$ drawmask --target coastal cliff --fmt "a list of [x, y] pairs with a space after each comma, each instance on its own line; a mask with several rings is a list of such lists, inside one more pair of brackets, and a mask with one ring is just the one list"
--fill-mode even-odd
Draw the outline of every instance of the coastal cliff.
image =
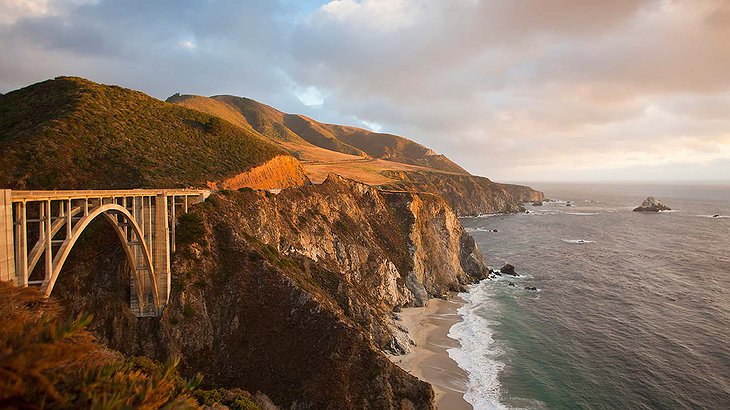
[[[208, 387], [239, 388], [268, 395], [279, 406], [303, 408], [433, 408], [433, 389], [390, 362], [383, 352], [402, 353], [408, 350], [408, 339], [391, 318], [395, 306], [418, 306], [450, 290], [457, 290], [484, 277], [486, 270], [478, 250], [446, 202], [435, 194], [383, 193], [374, 188], [333, 175], [322, 184], [286, 189], [278, 194], [249, 190], [219, 192], [181, 218], [178, 228], [178, 250], [174, 257], [171, 301], [161, 318], [135, 319], [128, 307], [128, 281], [121, 253], [94, 260], [92, 249], [113, 244], [114, 234], [103, 223], [92, 229], [93, 238], [81, 242], [61, 274], [54, 293], [71, 315], [84, 309], [96, 313], [91, 327], [104, 343], [127, 354], [143, 354], [160, 360], [179, 355], [183, 374], [201, 372]], [[88, 285], [90, 280], [105, 282], [101, 288]]]
[[526, 186], [496, 183], [484, 177], [469, 175], [436, 173], [427, 171], [385, 171], [384, 175], [396, 181], [380, 187], [387, 190], [426, 192], [442, 195], [459, 216], [475, 216], [480, 214], [501, 213], [511, 213], [523, 211], [522, 203], [526, 202], [541, 201], [545, 199], [543, 193]]

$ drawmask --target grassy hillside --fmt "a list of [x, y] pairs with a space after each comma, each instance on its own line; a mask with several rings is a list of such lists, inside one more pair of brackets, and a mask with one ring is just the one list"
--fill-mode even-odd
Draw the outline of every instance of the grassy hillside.
[[0, 187], [62, 189], [206, 186], [208, 181], [221, 181], [261, 164], [285, 152], [250, 129], [236, 126], [218, 117], [157, 100], [139, 92], [115, 86], [100, 85], [80, 78], [60, 77], [14, 91], [0, 97]]
[[[312, 151], [312, 147], [318, 147], [331, 152], [350, 155], [349, 159], [334, 156], [330, 162], [352, 161], [360, 157], [383, 160], [429, 168], [434, 170], [467, 174], [465, 170], [442, 155], [437, 155], [430, 149], [405, 138], [390, 134], [377, 133], [360, 128], [321, 123], [305, 116], [285, 113], [251, 99], [226, 95], [214, 96], [209, 98], [197, 96], [172, 96], [168, 101], [228, 119], [235, 124], [245, 124], [306, 159]], [[231, 118], [231, 111], [237, 111], [240, 115], [235, 119]], [[396, 166], [384, 169], [400, 169]]]

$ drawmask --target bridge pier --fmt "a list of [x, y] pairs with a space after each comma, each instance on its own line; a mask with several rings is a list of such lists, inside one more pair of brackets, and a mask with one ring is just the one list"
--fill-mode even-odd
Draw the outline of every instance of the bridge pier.
[[14, 236], [13, 232], [14, 228], [13, 218], [11, 190], [4, 189], [0, 191], [0, 280], [5, 281], [15, 280], [15, 251]]
[[[153, 262], [158, 284], [158, 295], [160, 301], [167, 303], [171, 291], [170, 274], [171, 269], [170, 260], [171, 251], [170, 246], [170, 224], [166, 223], [169, 219], [168, 210], [168, 196], [164, 193], [156, 195], [155, 202], [155, 234], [153, 238], [153, 247], [154, 251]], [[172, 224], [176, 223], [173, 218]]]

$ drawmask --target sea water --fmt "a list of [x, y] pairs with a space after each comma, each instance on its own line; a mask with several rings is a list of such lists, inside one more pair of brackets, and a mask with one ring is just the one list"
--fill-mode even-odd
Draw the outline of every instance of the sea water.
[[[489, 266], [497, 269], [505, 263], [514, 265], [520, 277], [503, 276], [474, 285], [463, 297], [469, 302], [458, 310], [464, 320], [451, 328], [450, 335], [462, 344], [448, 352], [469, 375], [469, 387], [465, 397], [476, 409], [507, 408], [600, 409], [730, 409], [730, 185], [715, 184], [675, 185], [588, 185], [532, 184], [555, 201], [541, 206], [526, 206], [528, 213], [463, 219], [462, 223], [475, 239]], [[674, 211], [651, 214], [631, 212], [646, 196], [655, 196]]]

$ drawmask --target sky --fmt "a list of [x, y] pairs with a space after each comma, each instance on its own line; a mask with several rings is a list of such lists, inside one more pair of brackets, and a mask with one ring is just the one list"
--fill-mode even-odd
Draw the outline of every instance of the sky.
[[242, 1], [224, 0], [0, 0], [0, 89], [2, 93], [60, 75], [74, 75], [143, 91], [162, 100], [177, 92], [204, 95], [229, 94], [253, 98], [287, 112], [305, 114], [321, 121], [352, 125], [405, 136], [448, 156], [472, 173], [501, 181], [730, 180], [730, 1], [726, 0], [279, 0]]

